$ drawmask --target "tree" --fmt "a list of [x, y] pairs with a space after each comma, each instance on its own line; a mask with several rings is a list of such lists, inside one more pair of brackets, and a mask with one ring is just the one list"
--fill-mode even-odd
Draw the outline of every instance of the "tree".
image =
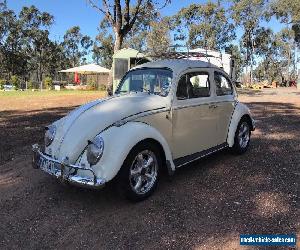
[[[137, 0], [135, 6], [133, 7], [130, 0], [125, 0], [123, 5], [121, 0], [102, 0], [100, 6], [96, 4], [93, 0], [88, 0], [89, 3], [103, 15], [109, 26], [112, 30], [114, 35], [114, 54], [121, 49], [125, 38], [131, 30], [136, 22], [139, 14], [143, 12], [144, 13], [148, 13], [146, 12], [153, 11], [156, 7], [156, 2], [152, 0]], [[161, 7], [165, 7], [164, 6], [171, 1], [169, 0], [165, 0]]]
[[35, 6], [23, 7], [18, 16], [13, 11], [8, 9], [4, 4], [0, 5], [0, 56], [1, 60], [0, 69], [1, 77], [5, 77], [7, 79], [11, 79], [11, 76], [16, 76], [23, 81], [28, 80], [37, 81], [41, 83], [43, 78], [47, 75], [54, 76], [58, 69], [64, 68], [68, 64], [61, 44], [50, 40], [48, 31], [54, 20], [54, 17], [48, 13], [39, 11]]
[[150, 52], [150, 54], [152, 54], [155, 56], [159, 56], [163, 54], [167, 51], [168, 51], [170, 46], [171, 46], [171, 41], [169, 29], [169, 24], [168, 20], [164, 19], [163, 19], [159, 22], [151, 22], [150, 25], [150, 30], [146, 36], [147, 48]]
[[225, 48], [225, 51], [231, 55], [234, 60], [235, 64], [235, 76], [234, 74], [233, 79], [237, 80], [240, 79], [242, 72], [244, 63], [240, 49], [238, 45], [236, 45], [230, 44], [229, 46]]
[[285, 1], [279, 0], [275, 0], [271, 2], [270, 7], [269, 17], [275, 14], [276, 17], [282, 21], [280, 22], [286, 23], [290, 23], [295, 24], [300, 22], [300, 4], [299, 0], [283, 0]]
[[48, 46], [50, 42], [49, 35], [49, 27], [54, 23], [54, 17], [48, 13], [39, 11], [34, 5], [29, 7], [23, 7], [19, 15], [19, 21], [21, 25], [22, 30], [25, 41], [27, 53], [30, 55], [29, 66], [28, 72], [36, 71], [37, 81], [42, 82], [43, 75], [44, 71], [44, 62], [48, 59], [45, 56], [45, 51]]
[[25, 41], [22, 27], [22, 23], [18, 19], [14, 12], [5, 8], [1, 9], [1, 22], [3, 26], [1, 30], [1, 38], [0, 42], [1, 56], [2, 62], [1, 64], [8, 79], [12, 75], [21, 75], [25, 69], [29, 58], [25, 51]]
[[96, 40], [94, 44], [93, 51], [93, 57], [97, 64], [101, 64], [103, 67], [110, 68], [112, 64], [113, 49], [114, 51], [113, 45], [114, 43], [113, 36], [110, 34], [107, 35], [106, 32], [103, 31], [97, 35]]
[[242, 28], [244, 32], [242, 38], [243, 46], [246, 50], [246, 55], [245, 59], [246, 67], [246, 72], [248, 71], [246, 66], [250, 65], [250, 85], [252, 82], [252, 76], [254, 61], [254, 35], [257, 28], [258, 30], [261, 21], [265, 14], [266, 4], [266, 0], [232, 0], [233, 5], [231, 7], [232, 17], [236, 24]]
[[131, 30], [130, 30], [125, 38], [123, 45], [125, 47], [129, 47], [135, 49], [139, 51], [145, 51], [148, 49], [147, 46], [147, 36], [153, 27], [153, 23], [161, 23], [162, 19], [159, 12], [158, 11], [154, 6], [149, 5], [147, 9], [142, 9], [138, 15], [136, 21], [133, 26]]
[[88, 50], [93, 47], [93, 42], [89, 36], [87, 36], [83, 35], [80, 31], [80, 27], [78, 26], [74, 26], [67, 30], [64, 36], [64, 40], [63, 43], [66, 55], [69, 59], [73, 67], [80, 64], [81, 58], [82, 60], [84, 56], [88, 54]]
[[[147, 51], [147, 35], [151, 31], [151, 27], [152, 23], [156, 22], [160, 22], [159, 14], [156, 10], [146, 11], [143, 9], [138, 13], [136, 21], [133, 26], [124, 39], [122, 47], [129, 47], [135, 49], [139, 51]], [[107, 68], [110, 68], [112, 64], [112, 57], [114, 53], [114, 46], [115, 40], [113, 36], [109, 31], [110, 27], [110, 24], [107, 19], [103, 19], [100, 24], [99, 29], [99, 33], [96, 38], [93, 50], [93, 57], [96, 62], [102, 65]], [[131, 12], [135, 9], [131, 8]]]
[[[271, 4], [270, 7], [271, 7], [269, 12], [268, 15], [269, 19], [272, 15], [275, 15], [280, 21], [286, 25], [286, 29], [289, 29], [291, 34], [290, 39], [288, 46], [288, 51], [289, 57], [293, 54], [293, 49], [295, 50], [297, 45], [300, 49], [300, 1], [298, 0], [288, 0], [282, 1], [278, 0], [274, 0]], [[300, 57], [296, 57], [296, 53], [294, 53], [294, 58], [293, 62], [294, 66], [294, 70], [297, 71], [297, 63]], [[289, 58], [287, 68], [288, 79], [290, 79], [290, 58]]]
[[[181, 9], [174, 17], [174, 25], [176, 33], [175, 36], [175, 40], [184, 40], [188, 39], [188, 44], [192, 47], [201, 47], [209, 49], [219, 50], [223, 49], [235, 38], [234, 27], [232, 23], [230, 23], [226, 15], [225, 8], [218, 3], [209, 2], [205, 4], [192, 4], [186, 8]], [[189, 34], [187, 39], [186, 34]]]

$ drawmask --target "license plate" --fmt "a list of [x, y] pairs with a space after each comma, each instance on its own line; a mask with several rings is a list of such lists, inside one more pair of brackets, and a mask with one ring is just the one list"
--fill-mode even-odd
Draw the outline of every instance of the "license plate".
[[39, 165], [40, 168], [44, 171], [50, 174], [55, 174], [59, 169], [59, 167], [57, 163], [47, 159], [42, 156], [40, 156], [38, 165]]

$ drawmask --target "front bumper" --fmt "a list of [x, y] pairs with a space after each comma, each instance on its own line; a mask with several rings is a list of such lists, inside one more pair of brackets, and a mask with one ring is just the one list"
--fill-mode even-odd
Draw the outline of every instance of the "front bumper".
[[[63, 182], [82, 187], [97, 189], [102, 188], [105, 184], [105, 180], [96, 176], [94, 172], [91, 168], [87, 168], [83, 166], [79, 166], [73, 165], [68, 163], [68, 158], [61, 162], [50, 157], [42, 153], [38, 144], [32, 146], [33, 155], [32, 160], [32, 167], [36, 169], [40, 169], [49, 174], [55, 177]], [[41, 157], [46, 160], [53, 163], [55, 166], [51, 172], [45, 170], [40, 167], [39, 163]], [[92, 173], [93, 177], [84, 177], [77, 174], [77, 170], [86, 171]]]

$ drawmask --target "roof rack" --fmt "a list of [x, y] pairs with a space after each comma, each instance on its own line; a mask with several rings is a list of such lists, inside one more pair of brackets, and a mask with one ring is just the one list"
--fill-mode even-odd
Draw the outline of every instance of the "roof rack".
[[[208, 50], [207, 48], [203, 49], [203, 52], [195, 51], [191, 50], [188, 45], [180, 45], [176, 44], [178, 45], [169, 46], [167, 50], [162, 52], [163, 51], [157, 52], [153, 51], [143, 52], [143, 53], [147, 58], [158, 59], [190, 59], [197, 60], [198, 57], [200, 61], [202, 57], [206, 59], [208, 63], [211, 63], [211, 59], [214, 58], [218, 60], [221, 66], [222, 69], [224, 65], [222, 58], [222, 53], [217, 51]], [[217, 56], [213, 55], [208, 52], [214, 52], [220, 54]], [[182, 50], [177, 50], [180, 49]]]

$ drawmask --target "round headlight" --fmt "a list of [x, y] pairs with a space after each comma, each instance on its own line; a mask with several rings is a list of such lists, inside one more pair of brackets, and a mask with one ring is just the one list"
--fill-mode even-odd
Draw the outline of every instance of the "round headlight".
[[104, 149], [104, 142], [102, 137], [98, 135], [91, 141], [90, 140], [87, 149], [87, 161], [88, 161], [90, 165], [94, 165], [99, 161], [102, 156]]
[[56, 132], [56, 126], [54, 125], [49, 125], [51, 126], [46, 127], [45, 138], [45, 146], [48, 147], [53, 142]]

